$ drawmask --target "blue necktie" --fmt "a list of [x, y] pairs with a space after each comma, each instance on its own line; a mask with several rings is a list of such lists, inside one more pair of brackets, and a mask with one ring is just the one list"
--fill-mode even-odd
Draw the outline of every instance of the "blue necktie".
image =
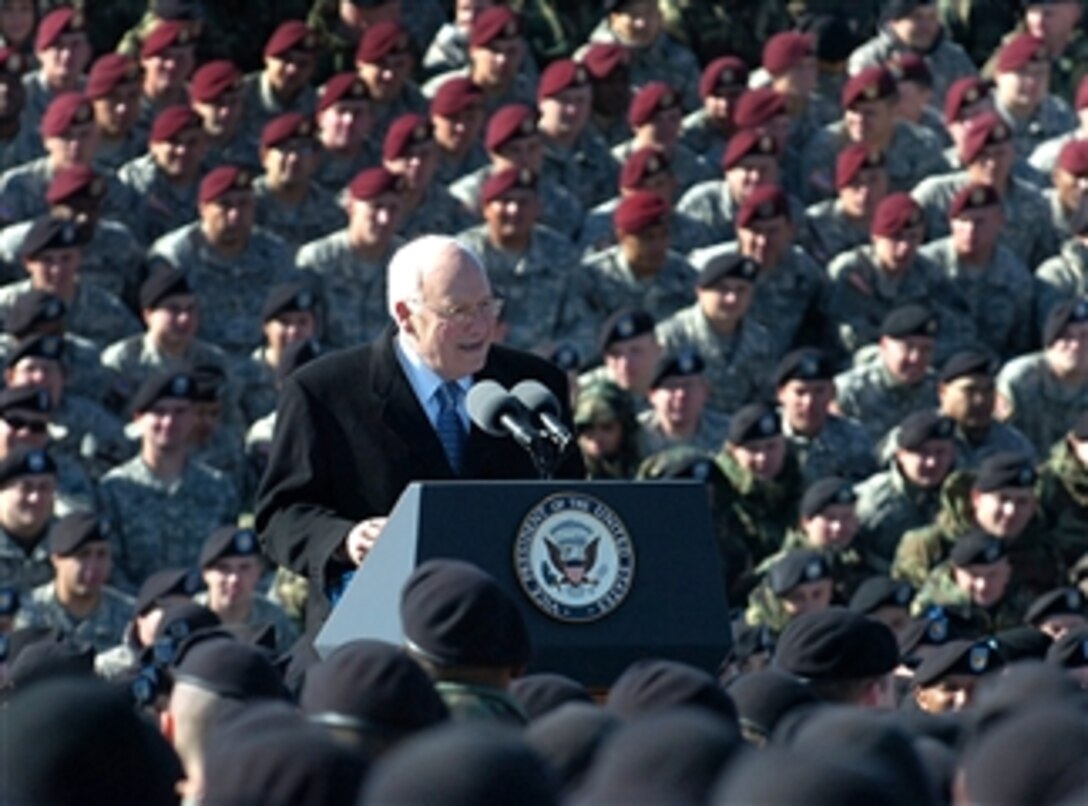
[[447, 381], [434, 392], [440, 407], [436, 421], [436, 430], [450, 464], [456, 474], [461, 472], [466, 435], [457, 407], [464, 390], [456, 381]]

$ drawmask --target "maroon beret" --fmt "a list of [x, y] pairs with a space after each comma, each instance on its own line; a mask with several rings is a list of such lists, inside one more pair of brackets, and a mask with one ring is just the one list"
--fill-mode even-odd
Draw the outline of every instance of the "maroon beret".
[[383, 144], [382, 156], [384, 160], [393, 160], [403, 157], [410, 146], [427, 142], [433, 139], [433, 125], [425, 118], [419, 114], [410, 113], [398, 117], [390, 126], [386, 134]]
[[998, 113], [991, 111], [974, 117], [968, 121], [966, 133], [960, 148], [960, 156], [963, 163], [967, 165], [974, 161], [987, 146], [1011, 141], [1012, 135], [1010, 127]]
[[308, 52], [316, 51], [319, 43], [319, 38], [316, 32], [300, 20], [289, 20], [279, 25], [272, 34], [265, 46], [263, 53], [265, 58], [273, 58], [278, 57], [293, 50], [302, 50]]
[[357, 47], [355, 57], [356, 63], [376, 64], [389, 55], [395, 53], [409, 52], [411, 45], [410, 34], [402, 25], [395, 21], [382, 21], [367, 28]]
[[57, 171], [47, 189], [46, 196], [47, 203], [52, 206], [84, 194], [95, 199], [100, 199], [106, 192], [105, 180], [99, 176], [89, 167], [81, 165], [73, 165]]
[[1027, 33], [1021, 33], [1009, 40], [999, 51], [996, 63], [996, 71], [1000, 73], [1005, 72], [1012, 72], [1022, 69], [1032, 62], [1049, 63], [1050, 55], [1043, 41]]
[[468, 78], [463, 76], [457, 76], [446, 81], [439, 87], [430, 104], [429, 112], [432, 117], [437, 116], [447, 117], [461, 113], [475, 105], [482, 102], [483, 94], [482, 89]]
[[140, 59], [148, 59], [161, 53], [168, 48], [176, 45], [181, 46], [192, 44], [194, 40], [189, 23], [185, 21], [176, 20], [172, 21], [160, 21], [143, 41], [140, 51]]
[[476, 16], [471, 26], [470, 35], [470, 47], [485, 47], [495, 40], [501, 38], [511, 38], [517, 36], [521, 33], [521, 24], [518, 15], [506, 5], [494, 5]]
[[357, 200], [371, 200], [385, 193], [398, 191], [403, 188], [403, 180], [400, 176], [389, 171], [383, 167], [367, 168], [357, 174], [348, 186], [351, 197]]
[[783, 190], [776, 185], [763, 185], [752, 190], [739, 208], [736, 218], [736, 227], [741, 228], [746, 227], [750, 224], [757, 221], [774, 219], [783, 216], [789, 219], [790, 215], [789, 201]]
[[877, 207], [872, 220], [870, 231], [873, 236], [894, 238], [899, 236], [905, 229], [921, 226], [924, 220], [922, 209], [914, 199], [907, 193], [894, 193], [884, 198]]
[[82, 94], [75, 92], [67, 92], [56, 96], [50, 103], [42, 117], [40, 129], [43, 138], [64, 136], [72, 125], [84, 123], [93, 119], [93, 114], [90, 103]]
[[704, 99], [715, 93], [719, 89], [746, 89], [750, 72], [747, 66], [740, 58], [733, 56], [723, 56], [712, 61], [704, 70], [700, 79], [699, 88], [700, 97]]
[[628, 121], [632, 128], [636, 128], [649, 122], [657, 112], [678, 107], [680, 102], [677, 93], [668, 84], [658, 81], [651, 81], [638, 90], [632, 99], [628, 113]]
[[881, 66], [871, 66], [862, 70], [848, 80], [842, 91], [841, 99], [842, 107], [847, 109], [857, 102], [891, 98], [897, 94], [897, 86], [894, 78], [889, 70]]
[[620, 189], [637, 189], [647, 179], [662, 172], [667, 172], [670, 166], [670, 162], [666, 154], [659, 148], [651, 146], [638, 149], [630, 154], [622, 167], [619, 185]]
[[140, 74], [140, 68], [136, 61], [127, 56], [117, 53], [109, 53], [97, 59], [90, 70], [85, 90], [86, 97], [91, 100], [98, 100], [106, 97], [119, 86], [123, 84], [136, 81]]
[[541, 75], [537, 91], [537, 101], [557, 95], [569, 88], [587, 85], [589, 78], [586, 69], [582, 64], [570, 59], [561, 59], [550, 64]]
[[85, 21], [82, 13], [71, 7], [60, 7], [48, 14], [39, 22], [34, 47], [36, 53], [52, 47], [60, 36], [67, 32], [82, 32], [85, 27]]
[[737, 132], [729, 141], [723, 156], [722, 166], [726, 171], [734, 167], [744, 158], [753, 154], [777, 157], [778, 151], [776, 143], [772, 137], [759, 129], [749, 128]]
[[652, 226], [665, 221], [669, 215], [670, 205], [659, 194], [648, 191], [635, 191], [621, 200], [614, 213], [614, 225], [618, 233], [631, 235], [640, 233]]
[[242, 85], [242, 74], [238, 67], [230, 60], [215, 60], [202, 65], [193, 75], [190, 83], [189, 92], [192, 101], [202, 103], [213, 102], [227, 92], [240, 89]]
[[1087, 107], [1088, 107], [1088, 76], [1084, 76], [1079, 83], [1075, 99], [1075, 105], [1077, 112]]
[[209, 172], [200, 183], [199, 192], [199, 203], [204, 204], [216, 201], [230, 191], [236, 189], [251, 190], [254, 176], [246, 169], [236, 165], [222, 165]]
[[150, 132], [149, 141], [153, 143], [170, 141], [183, 131], [190, 129], [198, 129], [202, 127], [202, 121], [198, 114], [186, 105], [178, 104], [166, 107], [155, 117]]
[[956, 193], [951, 202], [949, 209], [949, 219], [954, 219], [965, 211], [1001, 205], [1001, 198], [997, 191], [991, 186], [978, 184], [969, 184]]
[[530, 170], [526, 168], [509, 168], [489, 175], [482, 188], [481, 199], [485, 205], [501, 197], [510, 190], [517, 189], [535, 189], [537, 185], [537, 176]]
[[744, 92], [738, 99], [734, 116], [734, 121], [738, 128], [758, 128], [767, 125], [773, 118], [786, 113], [785, 98], [771, 87], [762, 87]]
[[1061, 150], [1057, 164], [1059, 168], [1079, 178], [1088, 177], [1088, 141], [1074, 139], [1067, 142]]
[[582, 59], [590, 75], [594, 78], [600, 80], [607, 78], [620, 66], [626, 66], [629, 61], [629, 54], [627, 48], [617, 43], [594, 43], [589, 48]]
[[840, 190], [855, 180], [862, 170], [868, 168], [881, 167], [885, 166], [885, 160], [882, 152], [874, 150], [863, 144], [853, 144], [840, 151], [836, 161], [835, 184], [836, 190]]
[[492, 115], [488, 122], [485, 137], [485, 145], [488, 151], [496, 152], [503, 146], [514, 139], [534, 134], [537, 130], [537, 111], [533, 108], [523, 104], [510, 104], [502, 107]]
[[989, 96], [992, 86], [989, 81], [978, 76], [967, 76], [956, 81], [950, 86], [945, 98], [944, 109], [945, 122], [950, 123], [958, 120], [964, 108], [980, 101]]
[[288, 113], [274, 118], [267, 123], [262, 130], [261, 141], [262, 148], [271, 148], [294, 138], [313, 138], [316, 129], [310, 117], [297, 113]]
[[27, 59], [19, 52], [12, 48], [4, 47], [0, 47], [0, 74], [19, 76], [23, 74], [29, 65]]
[[322, 86], [316, 110], [321, 113], [342, 100], [364, 100], [370, 98], [366, 85], [355, 72], [342, 72], [333, 76]]
[[815, 41], [813, 35], [794, 31], [785, 31], [772, 36], [765, 44], [762, 55], [762, 66], [773, 76], [778, 76], [801, 64], [804, 59], [815, 56]]

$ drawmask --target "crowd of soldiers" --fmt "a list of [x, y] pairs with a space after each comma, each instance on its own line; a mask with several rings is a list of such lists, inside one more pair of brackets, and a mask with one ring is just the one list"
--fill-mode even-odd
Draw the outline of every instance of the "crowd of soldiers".
[[[105, 3], [0, 0], [0, 681], [12, 719], [0, 722], [0, 802], [87, 802], [157, 802], [352, 803], [364, 780], [366, 802], [708, 801], [1074, 802], [1088, 795], [1079, 755], [1088, 748], [1088, 538], [1088, 17], [1081, 0], [445, 0], [122, 0]], [[289, 372], [326, 352], [367, 342], [389, 327], [385, 270], [398, 247], [427, 232], [458, 236], [480, 259], [503, 306], [494, 340], [543, 355], [569, 374], [577, 442], [591, 479], [693, 479], [706, 485], [734, 630], [717, 677], [666, 659], [635, 664], [603, 695], [558, 674], [524, 674], [532, 651], [514, 605], [478, 570], [452, 562], [421, 566], [406, 586], [401, 608], [409, 649], [356, 641], [321, 662], [299, 642], [306, 581], [269, 567], [251, 525], [254, 500], [273, 436], [278, 387]], [[828, 734], [856, 742], [858, 760], [827, 755]], [[50, 734], [38, 757], [13, 731]], [[825, 704], [899, 708], [894, 719]], [[156, 718], [170, 746], [158, 747], [140, 714]], [[116, 764], [99, 744], [106, 723], [116, 734]], [[85, 754], [86, 779], [59, 773]], [[457, 601], [456, 624], [438, 609]]]

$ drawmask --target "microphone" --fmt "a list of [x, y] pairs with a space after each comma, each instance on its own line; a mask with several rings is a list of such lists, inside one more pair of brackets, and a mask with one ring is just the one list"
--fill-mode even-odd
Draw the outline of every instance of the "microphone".
[[561, 419], [561, 410], [558, 400], [548, 387], [536, 380], [523, 380], [513, 387], [511, 394], [523, 404], [527, 410], [539, 420], [550, 439], [563, 451], [574, 437]]
[[537, 433], [531, 425], [528, 411], [522, 403], [497, 382], [490, 380], [482, 380], [471, 386], [466, 396], [466, 408], [471, 420], [486, 433], [495, 436], [510, 436], [520, 445], [531, 452], [535, 452], [539, 438]]

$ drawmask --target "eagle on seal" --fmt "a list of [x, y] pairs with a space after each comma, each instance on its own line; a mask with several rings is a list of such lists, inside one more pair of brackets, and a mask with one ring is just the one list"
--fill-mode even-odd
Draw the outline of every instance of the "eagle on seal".
[[553, 566], [562, 573], [563, 581], [573, 587], [578, 587], [595, 582], [588, 576], [597, 561], [598, 549], [600, 537], [596, 537], [587, 543], [580, 553], [568, 550], [565, 554], [562, 548], [547, 538], [544, 539], [550, 560]]

